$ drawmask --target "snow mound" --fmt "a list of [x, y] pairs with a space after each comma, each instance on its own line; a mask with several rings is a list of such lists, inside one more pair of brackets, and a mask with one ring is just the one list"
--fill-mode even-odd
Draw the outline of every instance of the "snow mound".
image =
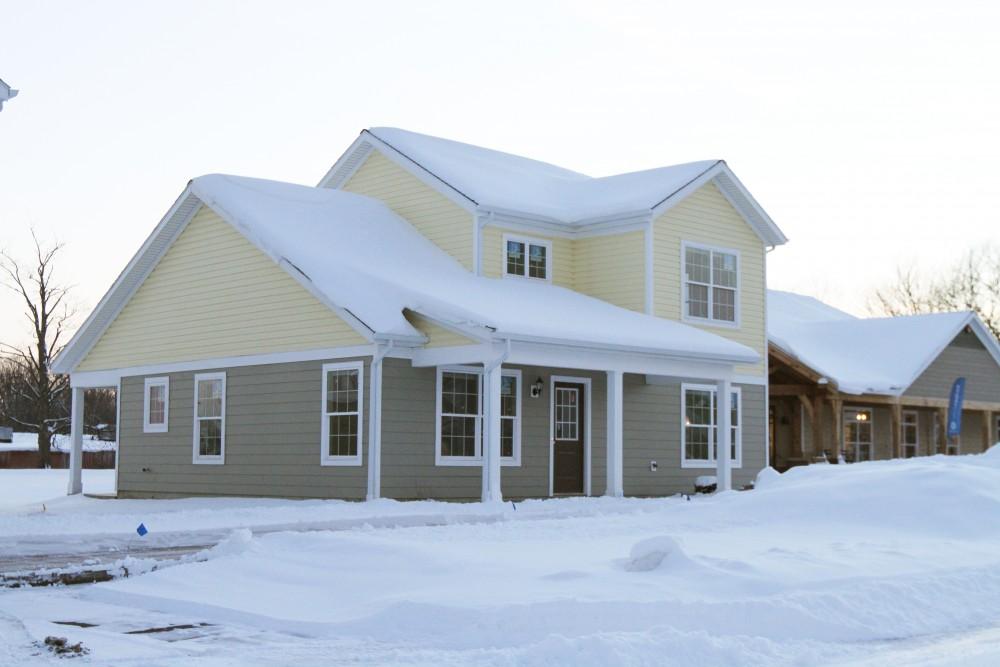
[[755, 489], [771, 488], [780, 480], [781, 474], [772, 467], [767, 467], [760, 470], [755, 479], [754, 486]]
[[640, 541], [632, 546], [629, 559], [625, 565], [626, 570], [632, 572], [647, 572], [662, 568], [676, 569], [689, 566], [694, 564], [676, 539], [669, 536], [659, 536]]

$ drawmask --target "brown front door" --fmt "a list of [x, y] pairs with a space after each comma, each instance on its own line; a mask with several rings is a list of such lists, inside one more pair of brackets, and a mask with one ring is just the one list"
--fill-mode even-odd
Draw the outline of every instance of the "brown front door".
[[553, 432], [554, 436], [553, 453], [553, 493], [558, 494], [582, 494], [584, 490], [584, 385], [579, 383], [557, 382], [554, 386]]

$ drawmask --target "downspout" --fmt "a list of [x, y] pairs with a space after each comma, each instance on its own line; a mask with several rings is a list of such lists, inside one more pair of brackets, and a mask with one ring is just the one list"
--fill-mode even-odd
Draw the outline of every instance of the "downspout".
[[393, 347], [394, 341], [390, 339], [385, 346], [376, 345], [376, 350], [372, 357], [371, 368], [369, 418], [369, 447], [367, 500], [375, 500], [381, 497], [380, 483], [381, 479], [381, 420], [382, 386], [382, 361]]
[[493, 380], [493, 375], [502, 364], [509, 358], [511, 351], [511, 341], [508, 336], [505, 343], [504, 351], [494, 359], [484, 364], [484, 396], [486, 400], [485, 409], [485, 422], [487, 426], [484, 443], [482, 474], [482, 502], [502, 499], [500, 488], [500, 437], [499, 428], [495, 428], [499, 422], [499, 415], [493, 414], [500, 411], [500, 401], [493, 402], [493, 391], [490, 386]]

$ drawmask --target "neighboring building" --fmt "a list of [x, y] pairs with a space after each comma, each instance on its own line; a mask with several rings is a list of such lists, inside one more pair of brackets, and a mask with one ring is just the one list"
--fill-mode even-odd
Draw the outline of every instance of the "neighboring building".
[[[722, 161], [707, 161], [597, 179], [534, 160], [396, 129], [364, 130], [316, 188], [216, 174], [193, 179], [55, 363], [54, 371], [72, 374], [75, 415], [82, 415], [83, 387], [119, 386], [118, 493], [123, 496], [250, 495], [294, 497], [496, 499], [576, 494], [661, 495], [692, 491], [696, 477], [717, 472], [724, 489], [730, 480], [727, 457], [715, 457], [715, 444], [732, 453], [732, 482], [744, 486], [767, 464], [766, 405], [765, 250], [786, 239]], [[80, 491], [76, 469], [69, 490]]]
[[4, 103], [5, 102], [17, 96], [19, 90], [13, 89], [0, 78], [0, 111], [2, 111]]
[[[768, 299], [770, 460], [778, 470], [817, 461], [835, 462], [981, 452], [1000, 440], [1000, 344], [974, 313], [962, 312], [880, 318], [857, 318], [810, 297], [771, 290]], [[962, 376], [966, 381], [960, 438], [947, 439], [946, 424], [949, 395], [954, 381]]]

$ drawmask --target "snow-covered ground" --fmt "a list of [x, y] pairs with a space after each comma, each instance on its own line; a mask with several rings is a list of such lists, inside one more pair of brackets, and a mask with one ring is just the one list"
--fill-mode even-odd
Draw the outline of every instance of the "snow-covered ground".
[[[37, 433], [14, 432], [12, 442], [0, 442], [0, 451], [37, 451]], [[115, 442], [104, 441], [86, 434], [83, 438], [83, 451], [113, 451], [117, 447]], [[53, 440], [53, 451], [66, 452], [71, 451], [71, 436], [62, 434], [56, 434]]]
[[[41, 504], [50, 505], [67, 502], [66, 495], [69, 471], [65, 469], [0, 469], [0, 536], [16, 534], [8, 531], [8, 526], [4, 523], [9, 517], [16, 516], [25, 517], [28, 525], [34, 525], [39, 522], [30, 518], [36, 512], [41, 511]], [[114, 492], [115, 471], [111, 469], [84, 469], [82, 472], [84, 492], [90, 494], [109, 494]], [[85, 499], [97, 503], [95, 499]]]
[[[90, 648], [89, 665], [427, 664], [554, 665], [780, 665], [849, 664], [993, 665], [1000, 657], [1000, 447], [984, 455], [812, 467], [763, 476], [758, 490], [683, 500], [566, 499], [501, 506], [215, 499], [175, 501], [69, 500], [44, 513], [17, 511], [0, 515], [0, 537], [24, 535], [85, 539], [76, 533], [132, 532], [138, 516], [175, 531], [287, 523], [299, 526], [356, 519], [337, 530], [284, 531], [253, 535], [240, 529], [205, 559], [106, 584], [0, 592], [0, 664], [24, 664], [45, 655], [32, 644], [48, 635], [65, 636]], [[391, 515], [438, 522], [446, 525], [390, 527], [378, 521]], [[159, 633], [136, 631], [186, 625]]]

